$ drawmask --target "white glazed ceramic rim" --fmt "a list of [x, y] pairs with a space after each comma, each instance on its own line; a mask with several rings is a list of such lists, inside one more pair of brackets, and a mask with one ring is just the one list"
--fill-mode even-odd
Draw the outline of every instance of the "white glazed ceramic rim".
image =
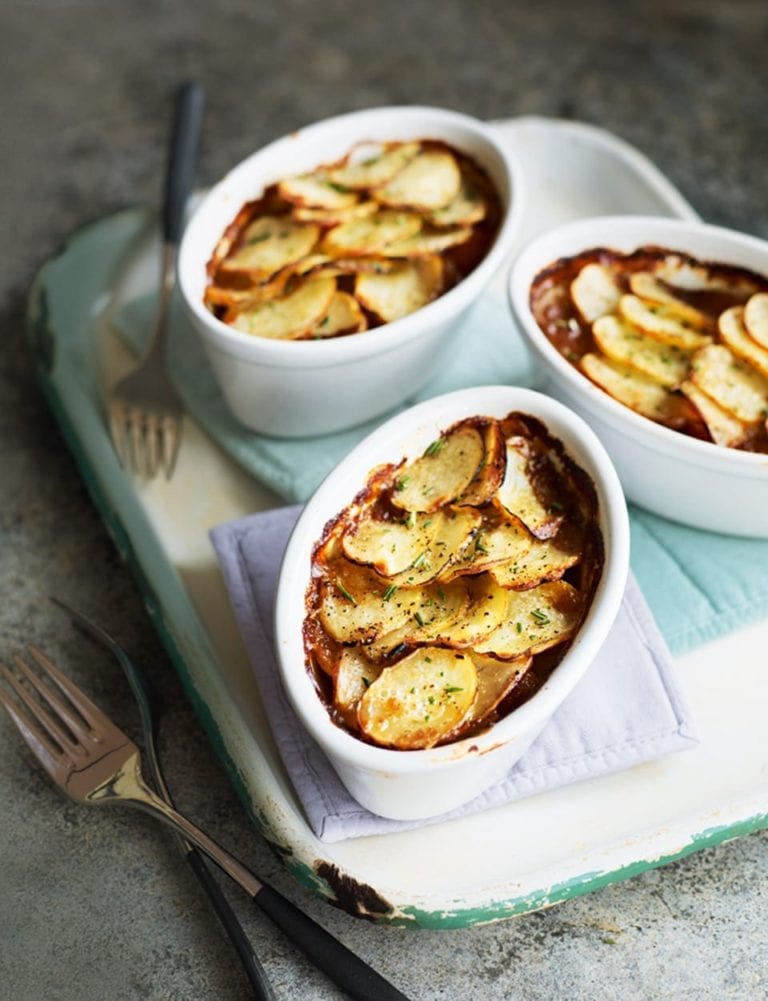
[[[456, 391], [427, 401], [397, 415], [362, 441], [326, 478], [306, 506], [289, 540], [278, 582], [275, 610], [275, 640], [278, 664], [284, 686], [295, 711], [313, 738], [331, 755], [360, 768], [401, 775], [446, 768], [469, 759], [468, 745], [475, 745], [478, 756], [544, 724], [594, 660], [617, 615], [624, 592], [629, 566], [629, 525], [626, 505], [616, 472], [600, 441], [581, 418], [557, 401], [536, 391], [508, 386], [487, 386]], [[302, 629], [313, 545], [320, 539], [325, 524], [348, 504], [363, 485], [370, 470], [380, 463], [398, 461], [405, 455], [415, 459], [440, 432], [463, 417], [482, 415], [502, 417], [515, 410], [540, 418], [554, 436], [562, 440], [569, 455], [590, 474], [597, 490], [606, 560], [591, 608], [567, 654], [533, 698], [482, 734], [435, 749], [400, 751], [371, 746], [333, 724], [305, 664]]]
[[[210, 337], [223, 351], [266, 364], [289, 367], [296, 365], [320, 367], [347, 362], [392, 350], [430, 328], [453, 318], [479, 293], [501, 263], [515, 236], [522, 214], [523, 188], [520, 171], [513, 157], [495, 137], [492, 129], [475, 118], [445, 109], [417, 106], [394, 106], [357, 111], [316, 123], [276, 140], [244, 160], [210, 190], [196, 210], [185, 231], [179, 253], [178, 278], [185, 304]], [[416, 137], [444, 139], [462, 150], [461, 134], [473, 158], [492, 173], [502, 201], [502, 219], [494, 244], [476, 268], [452, 289], [415, 313], [363, 335], [320, 341], [287, 342], [264, 339], [245, 334], [215, 318], [203, 305], [199, 277], [218, 237], [246, 199], [260, 196], [266, 185], [285, 175], [285, 171], [270, 172], [269, 163], [293, 147], [311, 150], [314, 165], [328, 159], [326, 145], [341, 129], [351, 134], [345, 152], [357, 141]], [[219, 227], [213, 243], [199, 234], [215, 211]], [[228, 198], [228, 189], [243, 186], [252, 173], [255, 181], [239, 199]]]
[[508, 291], [511, 308], [531, 346], [551, 371], [590, 409], [600, 415], [617, 430], [678, 461], [731, 474], [737, 472], [746, 477], [765, 477], [767, 463], [765, 455], [726, 448], [682, 434], [641, 416], [618, 402], [594, 385], [560, 354], [538, 325], [530, 308], [530, 288], [537, 274], [556, 260], [596, 247], [607, 247], [627, 252], [644, 245], [658, 245], [696, 257], [702, 261], [740, 266], [768, 275], [768, 244], [756, 237], [704, 223], [649, 216], [605, 216], [574, 221], [546, 232], [529, 243], [518, 257], [510, 273]]

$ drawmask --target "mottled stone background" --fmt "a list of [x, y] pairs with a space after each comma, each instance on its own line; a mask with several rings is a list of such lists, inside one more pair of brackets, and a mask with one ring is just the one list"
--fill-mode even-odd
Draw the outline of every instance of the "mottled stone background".
[[[32, 638], [68, 663], [117, 719], [134, 727], [133, 708], [104, 658], [74, 634], [46, 597], [57, 592], [98, 616], [152, 671], [170, 707], [164, 743], [168, 774], [181, 805], [414, 998], [426, 1001], [568, 998], [586, 1001], [674, 999], [755, 999], [768, 996], [768, 837], [746, 837], [553, 909], [496, 926], [432, 934], [373, 927], [336, 912], [293, 883], [252, 829], [211, 751], [149, 624], [133, 582], [119, 561], [37, 387], [22, 339], [24, 300], [34, 271], [73, 228], [126, 205], [157, 203], [171, 93], [180, 78], [199, 76], [209, 92], [199, 179], [206, 184], [258, 145], [300, 125], [349, 109], [394, 102], [441, 104], [488, 118], [530, 113], [578, 118], [611, 129], [648, 153], [707, 219], [768, 236], [767, 7], [763, 0], [606, 2], [586, 0], [395, 2], [324, 0], [185, 2], [49, 2], [0, 3], [0, 543], [0, 653], [5, 656]], [[246, 996], [243, 978], [190, 873], [181, 867], [169, 838], [148, 819], [127, 812], [93, 813], [64, 802], [36, 769], [3, 717], [0, 730], [0, 997], [13, 1001], [235, 1000]], [[261, 916], [237, 901], [281, 999], [340, 996]]]

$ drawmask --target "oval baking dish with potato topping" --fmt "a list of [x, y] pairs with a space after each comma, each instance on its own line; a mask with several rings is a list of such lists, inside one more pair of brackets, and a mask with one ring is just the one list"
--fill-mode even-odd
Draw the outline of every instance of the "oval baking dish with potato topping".
[[352, 503], [330, 521], [314, 549], [303, 634], [308, 667], [333, 722], [364, 741], [390, 749], [417, 750], [453, 742], [483, 731], [534, 695], [562, 659], [588, 611], [603, 569], [604, 549], [598, 522], [598, 501], [592, 481], [537, 418], [515, 412], [500, 420], [481, 416], [464, 419], [446, 430], [416, 459], [376, 468]]
[[204, 297], [206, 306], [218, 319], [247, 334], [282, 340], [317, 340], [359, 333], [405, 317], [443, 294], [469, 274], [488, 252], [500, 225], [500, 200], [487, 174], [474, 160], [441, 141], [425, 140], [407, 142], [359, 143], [340, 161], [320, 166], [310, 173], [284, 179], [269, 186], [261, 198], [244, 204], [220, 239], [207, 266], [209, 280]]
[[768, 452], [768, 277], [722, 263], [701, 262], [683, 253], [659, 247], [644, 247], [626, 254], [599, 247], [555, 262], [535, 276], [529, 300], [536, 322], [559, 352], [597, 386], [636, 413], [682, 433], [729, 448], [762, 453]]

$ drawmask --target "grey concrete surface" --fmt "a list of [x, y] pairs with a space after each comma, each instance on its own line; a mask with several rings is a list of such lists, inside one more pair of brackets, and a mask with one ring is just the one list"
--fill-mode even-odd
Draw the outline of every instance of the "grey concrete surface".
[[[768, 835], [754, 834], [542, 913], [483, 928], [430, 933], [373, 927], [335, 911], [294, 883], [252, 829], [211, 750], [144, 612], [133, 581], [119, 561], [35, 383], [21, 333], [25, 295], [34, 271], [73, 227], [125, 205], [157, 202], [170, 94], [178, 79], [197, 75], [209, 91], [200, 178], [206, 184], [256, 146], [299, 125], [343, 110], [398, 101], [439, 104], [490, 118], [526, 113], [575, 117], [610, 128], [649, 154], [706, 218], [768, 237], [768, 120], [766, 112], [768, 9], [762, 0], [606, 2], [457, 0], [397, 2], [325, 0], [186, 2], [48, 2], [0, 3], [0, 584], [0, 653], [5, 657], [32, 638], [64, 661], [118, 721], [135, 726], [131, 702], [107, 661], [75, 635], [46, 597], [57, 592], [100, 618], [151, 671], [169, 706], [163, 746], [169, 778], [181, 806], [415, 999], [430, 1001], [567, 998], [588, 1001], [664, 999], [756, 999], [768, 997]], [[148, 819], [125, 812], [91, 812], [65, 802], [34, 767], [5, 717], [0, 719], [0, 998], [11, 1001], [120, 1001], [180, 999], [231, 1001], [248, 996], [241, 973], [190, 873], [179, 862], [169, 838]], [[333, 999], [340, 994], [246, 903], [233, 895], [281, 999]]]

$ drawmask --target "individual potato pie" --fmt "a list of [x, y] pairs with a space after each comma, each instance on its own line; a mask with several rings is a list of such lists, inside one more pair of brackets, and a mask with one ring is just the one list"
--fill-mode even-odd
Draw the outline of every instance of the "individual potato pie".
[[627, 255], [600, 247], [554, 263], [534, 278], [529, 299], [536, 321], [555, 347], [599, 388], [640, 415], [691, 436], [726, 447], [755, 452], [768, 453], [768, 277], [725, 264], [698, 261], [682, 252], [645, 246]]
[[306, 174], [286, 178], [270, 186], [259, 199], [244, 204], [220, 239], [207, 266], [209, 280], [204, 297], [205, 305], [220, 319], [247, 334], [281, 340], [327, 339], [362, 332], [404, 317], [439, 297], [472, 271], [489, 250], [499, 226], [500, 200], [487, 174], [472, 159], [442, 142], [426, 140], [405, 142], [360, 143], [338, 162], [323, 165]]
[[480, 416], [462, 420], [439, 435], [418, 458], [376, 468], [352, 502], [329, 522], [313, 551], [312, 579], [307, 594], [303, 636], [308, 667], [333, 721], [364, 741], [390, 749], [413, 750], [449, 743], [485, 730], [532, 696], [562, 659], [588, 611], [603, 568], [603, 545], [597, 519], [597, 498], [591, 480], [537, 418], [513, 412], [501, 420]]

